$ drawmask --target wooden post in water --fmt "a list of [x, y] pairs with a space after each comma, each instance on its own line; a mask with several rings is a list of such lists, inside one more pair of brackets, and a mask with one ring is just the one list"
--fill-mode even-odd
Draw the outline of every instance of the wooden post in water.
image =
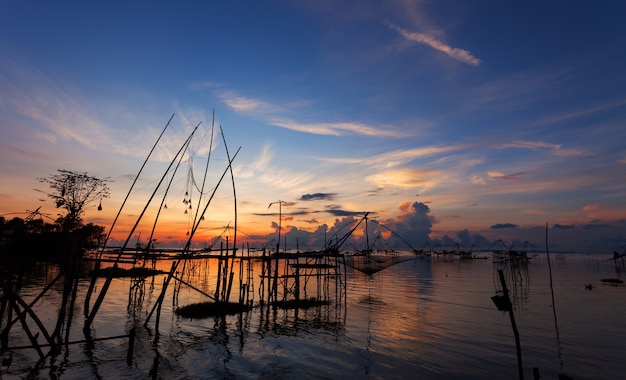
[[12, 306], [15, 310], [23, 327], [23, 329], [26, 334], [31, 342], [32, 346], [38, 353], [41, 359], [45, 359], [45, 356], [41, 350], [36, 338], [32, 333], [26, 322], [25, 315], [21, 313], [16, 303], [12, 303], [11, 307]]
[[[285, 301], [287, 300], [288, 291], [289, 273], [288, 269], [289, 267], [289, 259], [282, 259], [283, 265], [283, 276], [282, 274], [283, 280], [283, 295], [282, 300]], [[277, 261], [279, 260], [277, 257]]]
[[300, 298], [300, 281], [299, 264], [299, 260], [297, 256], [295, 260], [296, 261], [295, 270], [295, 298], [296, 302], [299, 302]]
[[156, 305], [155, 303], [156, 308], [155, 329], [155, 339], [157, 339], [159, 332], [160, 314], [162, 307], [164, 297], [168, 283], [168, 278], [164, 278], [163, 283], [163, 287], [162, 291], [161, 296], [164, 296], [158, 299]]
[[[54, 346], [54, 341], [48, 333], [45, 327], [41, 321], [31, 308], [11, 287], [6, 284], [0, 278], [0, 286], [5, 294], [6, 294], [10, 297], [9, 301], [9, 305], [13, 308], [22, 324], [25, 324], [25, 317], [27, 313], [31, 317], [38, 327], [41, 333], [50, 346]], [[25, 313], [21, 312], [18, 307], [18, 303], [20, 307], [21, 306]]]
[[512, 306], [509, 296], [508, 290], [503, 272], [502, 270], [498, 270], [498, 273], [503, 290], [503, 296], [506, 303], [511, 322], [512, 327], [515, 338], [517, 352], [517, 356], [519, 377], [520, 380], [524, 378], [522, 361], [520, 340], [519, 337], [519, 333], [517, 328]]
[[129, 345], [127, 355], [127, 365], [130, 366], [132, 365], [132, 360], [134, 349], [135, 338], [136, 332], [136, 327], [132, 327], [130, 330], [129, 335]]
[[214, 297], [216, 301], [220, 300], [220, 296], [221, 292], [220, 290], [221, 286], [222, 268], [223, 243], [224, 242], [220, 241], [220, 252], [218, 260], [218, 265], [216, 277], [216, 286], [215, 295]]
[[274, 262], [273, 283], [272, 296], [273, 294], [274, 302], [278, 300], [277, 296], [278, 286], [278, 257], [273, 257]]
[[[236, 243], [237, 242], [233, 241], [233, 250], [231, 259], [231, 263], [229, 267], [228, 282], [228, 286], [225, 297], [225, 302], [229, 302], [232, 288], [232, 286], [234, 279], [234, 270], [236, 251]], [[227, 252], [227, 261], [228, 259], [228, 250]], [[228, 243], [228, 239], [227, 237], [227, 241]]]
[[67, 324], [65, 333], [65, 337], [66, 345], [69, 340], [70, 333], [70, 329], [73, 318], [73, 314], [75, 306], [75, 303], [77, 299], [77, 295], [80, 275], [79, 274], [82, 258], [82, 252], [76, 259], [78, 262], [75, 267], [75, 270], [73, 274], [74, 278], [73, 282], [72, 293], [70, 301], [69, 310], [67, 320]]
[[[261, 277], [259, 287], [259, 296], [261, 303], [263, 303], [265, 299], [265, 284], [266, 278], [264, 277], [268, 274], [266, 270], [266, 251], [264, 247], [262, 251], [261, 268]], [[269, 292], [269, 278], [268, 280], [268, 294]]]
[[245, 289], [243, 288], [247, 288], [247, 283], [244, 283], [243, 276], [243, 254], [245, 247], [246, 246], [242, 246], [242, 256], [239, 261], [239, 304], [243, 306], [245, 293], [244, 294]]
[[254, 298], [254, 283], [252, 267], [252, 261], [250, 256], [250, 252], [249, 243], [248, 244], [248, 250], [247, 271], [247, 279], [249, 286], [248, 285], [248, 290], [246, 294], [246, 304], [250, 304], [250, 295], [252, 292], [253, 296], [253, 300]]
[[[171, 278], [174, 277], [174, 273], [178, 265], [178, 261], [173, 261], [170, 271], [168, 275], [164, 280], [162, 289], [160, 294], [148, 315], [145, 322], [144, 321], [144, 326], [147, 326], [148, 323], [156, 309], [159, 308], [159, 312], [160, 314], [160, 309], [165, 296], [166, 290], [168, 285]], [[158, 321], [157, 325], [156, 329], [158, 330]]]

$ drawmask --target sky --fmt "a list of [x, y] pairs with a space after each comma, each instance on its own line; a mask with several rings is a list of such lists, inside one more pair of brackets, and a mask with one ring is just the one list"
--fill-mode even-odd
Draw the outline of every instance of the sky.
[[[109, 227], [121, 208], [112, 236], [117, 240], [148, 240], [158, 212], [159, 216], [155, 237], [161, 245], [180, 245], [194, 225], [192, 216], [210, 200], [194, 238], [198, 245], [213, 243], [216, 236], [232, 236], [237, 224], [237, 241], [273, 247], [280, 224], [283, 248], [314, 248], [343, 234], [367, 213], [373, 240], [402, 236], [411, 247], [459, 245], [490, 249], [500, 240], [508, 246], [528, 241], [529, 249], [556, 250], [607, 253], [626, 249], [626, 60], [626, 3], [619, 1], [586, 2], [423, 1], [282, 1], [179, 2], [149, 1], [95, 3], [79, 1], [3, 1], [0, 28], [0, 214], [7, 219], [37, 209], [52, 221], [60, 212], [39, 190], [49, 190], [36, 180], [63, 168], [110, 180], [111, 197], [86, 210], [84, 220]], [[172, 117], [123, 207], [122, 203], [149, 152]], [[178, 162], [175, 155], [195, 127], [199, 126]], [[356, 231], [346, 245], [356, 246], [366, 236]]]

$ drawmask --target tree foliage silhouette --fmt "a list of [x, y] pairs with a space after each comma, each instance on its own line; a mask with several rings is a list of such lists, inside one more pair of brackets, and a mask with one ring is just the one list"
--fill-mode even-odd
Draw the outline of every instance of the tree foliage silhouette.
[[38, 178], [38, 182], [50, 184], [51, 192], [40, 191], [44, 193], [55, 202], [57, 208], [62, 208], [66, 210], [66, 214], [59, 217], [57, 221], [63, 232], [70, 232], [82, 227], [82, 216], [89, 205], [99, 201], [98, 210], [102, 209], [101, 200], [110, 197], [110, 192], [107, 182], [111, 182], [108, 178], [102, 179], [96, 177], [90, 176], [86, 173], [58, 169], [58, 174], [54, 174], [44, 178]]

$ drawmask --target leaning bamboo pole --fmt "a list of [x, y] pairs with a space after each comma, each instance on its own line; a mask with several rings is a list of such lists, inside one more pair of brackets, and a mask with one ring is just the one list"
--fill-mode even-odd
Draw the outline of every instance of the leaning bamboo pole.
[[[120, 251], [112, 267], [116, 268], [123, 252], [135, 231], [157, 191], [165, 179], [167, 174], [180, 155], [189, 144], [200, 123], [199, 123], [189, 135], [178, 151], [175, 156], [171, 161], [169, 165], [143, 209], [130, 231], [128, 236], [120, 250]], [[94, 305], [93, 309], [85, 321], [84, 331], [88, 331], [102, 302], [111, 283], [113, 272], [112, 270], [107, 277], [100, 293]]]
[[164, 207], [166, 198], [168, 194], [174, 179], [184, 157], [182, 153], [179, 157], [177, 165], [174, 169], [169, 181], [164, 192], [162, 199], [157, 211], [148, 241], [148, 245], [147, 248], [149, 248], [152, 241], [161, 212]]
[[[33, 320], [37, 325], [46, 341], [52, 346], [54, 345], [53, 339], [51, 338], [42, 322], [38, 317], [23, 299], [10, 287], [2, 280], [0, 278], [0, 287], [4, 292], [12, 297], [26, 312]], [[23, 321], [25, 317], [19, 310], [13, 302], [13, 307], [15, 310], [17, 315], [19, 315], [21, 320]]]
[[[113, 221], [105, 240], [100, 252], [99, 258], [101, 257], [115, 225], [136, 183], [139, 177], [153, 152], [172, 120], [175, 114], [172, 115], [156, 140], [147, 156], [134, 179], [120, 207], [116, 216]], [[89, 310], [90, 300], [97, 278], [95, 274], [100, 268], [100, 260], [97, 260], [95, 266], [94, 273], [91, 279], [90, 285], [86, 294], [84, 305], [84, 313], [86, 317], [89, 315]]]
[[[185, 256], [190, 250], [191, 242], [208, 207], [212, 201], [218, 188], [225, 176], [234, 159], [241, 148], [239, 148], [234, 156], [230, 160], [229, 158], [228, 166], [223, 172], [219, 180], [207, 202], [204, 208], [200, 218], [194, 224], [192, 229], [189, 234], [189, 237], [186, 243], [181, 256]], [[169, 283], [172, 277], [174, 277], [174, 270], [175, 268], [173, 264], [173, 268], [170, 272], [167, 277], [164, 281], [163, 287], [160, 295], [151, 312], [144, 323], [144, 327], [148, 323], [153, 313], [155, 308], [160, 308], [163, 301], [166, 290]], [[174, 262], [177, 266], [181, 259], [180, 258]]]
[[16, 313], [20, 315], [19, 319], [22, 325], [24, 331], [31, 342], [33, 348], [36, 350], [40, 357], [42, 360], [45, 356], [42, 351], [40, 345], [38, 344], [36, 336], [33, 335], [27, 323], [26, 324], [26, 319], [24, 315], [20, 313], [19, 307], [14, 303], [12, 303], [12, 307], [14, 308]]
[[222, 273], [222, 264], [223, 246], [223, 242], [220, 242], [220, 251], [217, 266], [216, 287], [214, 295], [215, 300], [219, 300], [221, 299], [220, 295], [221, 295], [220, 289], [221, 291]]
[[[207, 157], [207, 161], [205, 167], [203, 179], [199, 194], [198, 205], [202, 204], [202, 199], [204, 192], [209, 165], [211, 158], [211, 153], [213, 149], [214, 132], [215, 120], [215, 113], [213, 110], [213, 115], [211, 129], [211, 133], [209, 145], [209, 152]], [[198, 220], [198, 214], [201, 207], [197, 207], [193, 223], [195, 224]]]
[[200, 215], [200, 217], [193, 226], [192, 230], [191, 230], [183, 251], [184, 252], [188, 252], [190, 249], [192, 240], [201, 222], [219, 187], [229, 169], [232, 165], [232, 163], [241, 149], [241, 146], [232, 157], [233, 158], [228, 160], [228, 164], [226, 168], [222, 173], [208, 200], [205, 205], [204, 209]]
[[[180, 261], [173, 261], [169, 274], [164, 280], [162, 290], [157, 300], [153, 306], [147, 317], [145, 323], [144, 321], [144, 326], [147, 326], [147, 324], [150, 319], [157, 308], [160, 310], [162, 303], [164, 299], [167, 287], [172, 277], [174, 277], [174, 273]], [[158, 321], [157, 323], [156, 329], [158, 332]]]
[[[105, 245], [108, 240], [117, 221], [121, 213], [123, 208], [129, 197], [140, 175], [152, 154], [166, 130], [170, 124], [175, 114], [174, 112], [161, 132], [151, 149], [143, 163], [140, 169], [132, 183], [122, 204], [119, 209], [117, 214], [110, 228], [105, 241]], [[199, 125], [198, 125], [191, 134], [192, 136]]]
[[[232, 244], [233, 248], [233, 256], [232, 260], [234, 265], [234, 257], [236, 252], [237, 242], [237, 214], [237, 200], [235, 183], [232, 165], [228, 166], [230, 174], [233, 192], [234, 208], [234, 223], [233, 240]], [[228, 290], [226, 294], [225, 301], [228, 302], [230, 295], [232, 287], [233, 277], [234, 274], [231, 268]], [[227, 142], [222, 128], [220, 124], [220, 131], [224, 144], [227, 158], [231, 162]]]
[[[63, 268], [54, 279], [48, 283], [40, 293], [27, 305], [31, 308], [38, 302], [38, 300], [42, 298], [48, 290], [52, 288], [57, 281], [65, 274], [65, 270]], [[19, 320], [20, 316], [19, 315], [7, 322], [7, 325], [3, 331], [0, 336], [4, 335], [6, 330], [8, 329]], [[26, 314], [26, 309], [20, 313], [22, 314]], [[1, 317], [4, 313], [0, 311], [0, 315]]]

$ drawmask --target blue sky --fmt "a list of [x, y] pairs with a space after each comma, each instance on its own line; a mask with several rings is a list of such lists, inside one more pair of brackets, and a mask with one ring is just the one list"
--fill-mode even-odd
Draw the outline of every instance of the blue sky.
[[[276, 212], [266, 205], [283, 199], [283, 233], [305, 236], [324, 224], [332, 227], [344, 217], [362, 213], [405, 232], [415, 244], [447, 237], [470, 245], [478, 238], [529, 241], [541, 248], [547, 222], [555, 249], [605, 251], [622, 250], [626, 245], [626, 75], [626, 25], [623, 21], [626, 5], [618, 1], [588, 2], [414, 1], [239, 1], [210, 4], [163, 2], [5, 2], [0, 20], [0, 175], [0, 215], [39, 207], [54, 215], [51, 202], [41, 202], [36, 179], [63, 168], [111, 178], [113, 198], [105, 202], [110, 213], [87, 212], [86, 219], [108, 225], [152, 144], [172, 114], [175, 119], [153, 159], [165, 166], [194, 125], [202, 122], [200, 137], [189, 150], [196, 171], [206, 160], [213, 109], [216, 125], [222, 126], [231, 153], [242, 147], [234, 162], [240, 230], [259, 239], [275, 232]], [[227, 190], [223, 191], [209, 219], [218, 227], [231, 223]], [[154, 172], [147, 172], [142, 190], [148, 194], [163, 168], [155, 164]], [[135, 208], [144, 203], [138, 191]]]

